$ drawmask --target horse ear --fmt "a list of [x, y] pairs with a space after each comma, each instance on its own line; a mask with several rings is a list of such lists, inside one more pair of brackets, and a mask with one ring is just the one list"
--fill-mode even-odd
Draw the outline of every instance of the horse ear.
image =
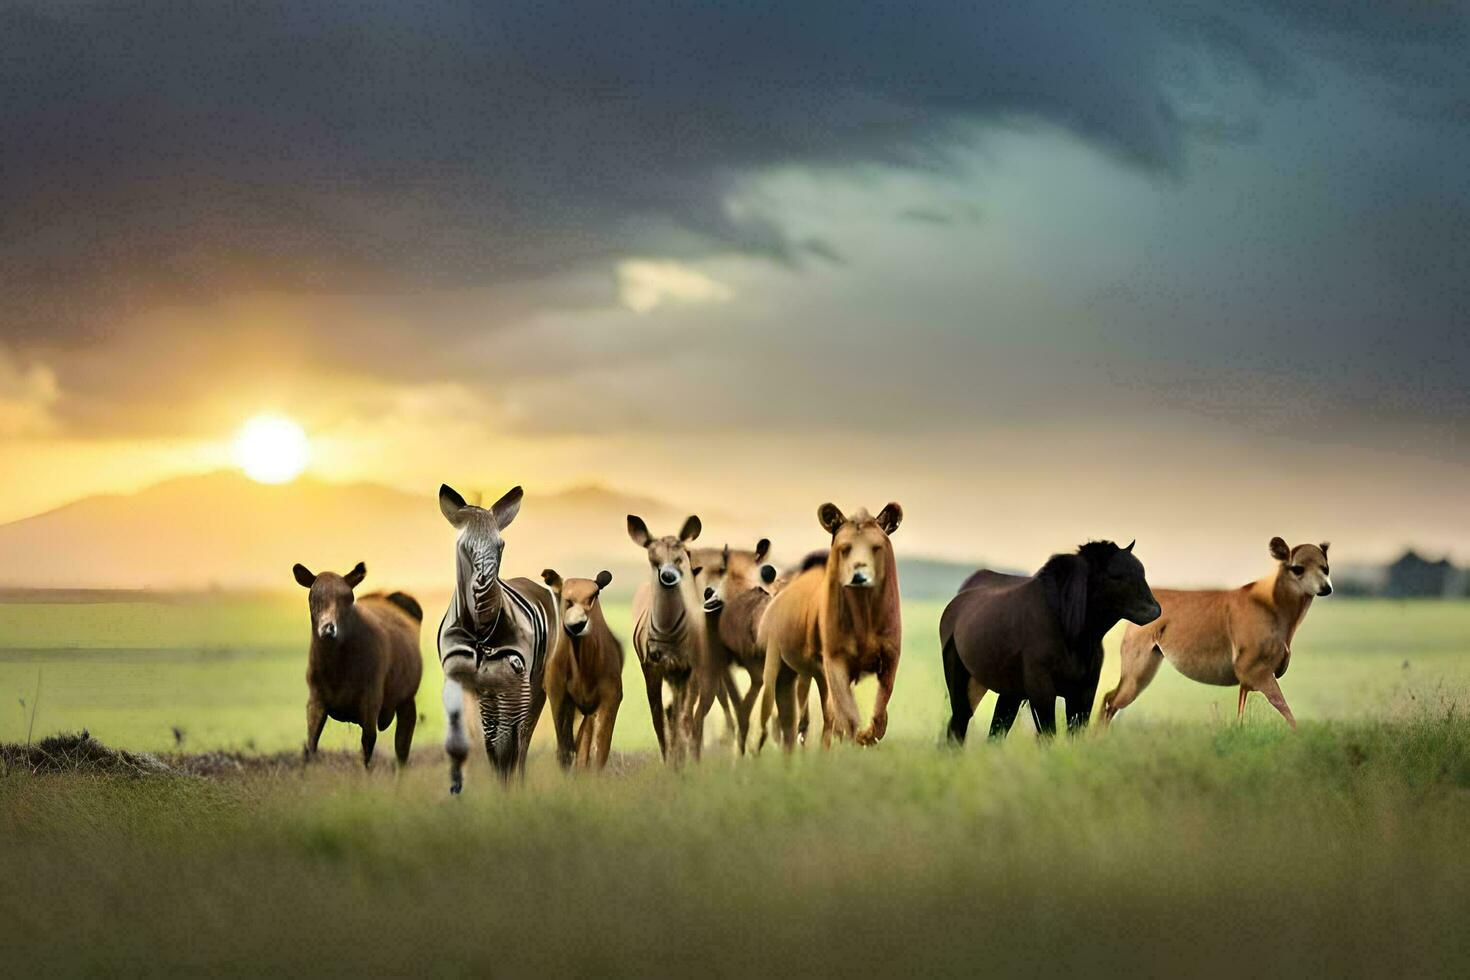
[[831, 534], [835, 535], [837, 531], [846, 521], [845, 514], [834, 504], [830, 502], [820, 505], [817, 514], [820, 525]]
[[1289, 559], [1290, 555], [1290, 551], [1289, 547], [1284, 539], [1278, 536], [1271, 539], [1269, 543], [1270, 556], [1279, 561], [1285, 561]]
[[756, 543], [754, 559], [757, 564], [762, 563], [769, 553], [771, 544], [768, 538], [762, 538]]
[[681, 529], [679, 536], [680, 540], [686, 544], [697, 539], [702, 531], [702, 524], [700, 520], [697, 516], [691, 515], [686, 521]]
[[297, 562], [293, 567], [293, 574], [298, 584], [305, 588], [310, 589], [314, 584], [316, 575], [305, 566]]
[[1319, 544], [1320, 549], [1323, 553], [1324, 557], [1326, 556], [1330, 546], [1330, 542], [1324, 541]]
[[766, 564], [761, 566], [760, 571], [760, 577], [763, 583], [767, 585], [773, 584], [778, 576], [777, 570], [772, 564]]
[[344, 576], [344, 579], [349, 586], [354, 589], [364, 580], [367, 573], [365, 563], [359, 561], [353, 569]]
[[494, 516], [499, 530], [504, 531], [516, 517], [521, 505], [523, 494], [522, 486], [515, 486], [499, 499], [490, 509]]
[[561, 576], [554, 570], [549, 568], [542, 571], [541, 576], [548, 586], [555, 592], [559, 594], [562, 587], [562, 581]]
[[1132, 553], [1134, 548], [1136, 544], [1136, 538], [1130, 542], [1130, 544], [1123, 549], [1125, 552]]
[[441, 512], [451, 525], [457, 528], [463, 525], [464, 519], [464, 512], [467, 505], [465, 499], [456, 491], [446, 484], [442, 484], [439, 493], [439, 503]]
[[608, 585], [612, 582], [613, 578], [612, 574], [606, 570], [602, 570], [596, 576], [595, 581], [598, 587], [599, 591], [606, 589]]
[[653, 539], [645, 523], [640, 517], [629, 514], [627, 518], [627, 528], [630, 539], [636, 544], [641, 547], [647, 548]]
[[891, 535], [897, 530], [903, 518], [903, 510], [897, 502], [889, 502], [882, 510], [877, 517], [877, 522], [887, 535]]
[[701, 574], [703, 570], [703, 566], [693, 566], [691, 569], [691, 575], [695, 577]]

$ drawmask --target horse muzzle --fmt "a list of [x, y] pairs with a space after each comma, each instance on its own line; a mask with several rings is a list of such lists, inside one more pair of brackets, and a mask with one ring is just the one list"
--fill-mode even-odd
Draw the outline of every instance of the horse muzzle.
[[678, 569], [666, 565], [659, 570], [658, 577], [660, 584], [666, 587], [672, 587], [678, 585], [681, 580], [682, 576]]
[[335, 639], [338, 634], [338, 625], [334, 622], [327, 622], [320, 625], [318, 632], [319, 637], [323, 639]]

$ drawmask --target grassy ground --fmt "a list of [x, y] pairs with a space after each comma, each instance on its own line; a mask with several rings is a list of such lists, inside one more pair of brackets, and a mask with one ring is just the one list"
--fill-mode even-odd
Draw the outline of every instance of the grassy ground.
[[[0, 741], [23, 741], [31, 724], [38, 682], [41, 699], [33, 721], [37, 732], [86, 728], [109, 745], [144, 750], [175, 749], [174, 727], [184, 732], [183, 749], [252, 749], [271, 752], [299, 747], [303, 740], [307, 619], [304, 598], [108, 604], [0, 604]], [[1361, 721], [1443, 690], [1470, 691], [1470, 604], [1333, 600], [1317, 603], [1301, 632], [1283, 688], [1298, 717]], [[905, 603], [905, 654], [892, 707], [891, 738], [933, 741], [942, 729], [946, 704], [935, 639], [940, 603]], [[1149, 690], [1122, 717], [1122, 725], [1151, 720], [1202, 721], [1235, 716], [1235, 691], [1193, 684], [1165, 667]], [[615, 734], [614, 751], [637, 753], [654, 746], [636, 659], [629, 645], [625, 674], [626, 696]], [[442, 741], [441, 678], [433, 645], [439, 610], [433, 606], [424, 633], [425, 674], [420, 697], [419, 745], [428, 746]], [[354, 732], [330, 722], [323, 745], [344, 749], [356, 744]], [[608, 606], [609, 621], [620, 637], [630, 635], [627, 607]], [[1115, 681], [1117, 629], [1110, 638], [1103, 691]], [[1275, 714], [1258, 695], [1251, 698], [1249, 711], [1264, 718]]]
[[[305, 771], [293, 762], [255, 760], [199, 776], [32, 775], [16, 768], [0, 779], [0, 946], [14, 972], [222, 972], [588, 974], [910, 973], [1265, 974], [1286, 971], [1367, 975], [1465, 972], [1470, 954], [1463, 918], [1470, 892], [1464, 837], [1470, 828], [1469, 606], [1332, 602], [1313, 610], [1283, 684], [1304, 726], [1293, 736], [1262, 702], [1244, 726], [1233, 725], [1234, 692], [1188, 684], [1167, 670], [1113, 731], [1041, 746], [1028, 737], [946, 753], [935, 748], [944, 703], [931, 637], [937, 606], [906, 606], [909, 639], [889, 739], [879, 748], [740, 760], [715, 751], [703, 766], [671, 775], [650, 758], [646, 705], [627, 699], [612, 770], [602, 778], [565, 778], [541, 747], [523, 787], [503, 792], [480, 761], [461, 800], [446, 800], [431, 665], [426, 672], [426, 734], [409, 771], [361, 773], [344, 754]], [[0, 607], [0, 741], [25, 739], [25, 712], [38, 667], [44, 667], [37, 732], [84, 726], [113, 745], [168, 749], [173, 723], [188, 729], [184, 748], [294, 749], [300, 743], [304, 610], [260, 601], [242, 609], [207, 605]]]

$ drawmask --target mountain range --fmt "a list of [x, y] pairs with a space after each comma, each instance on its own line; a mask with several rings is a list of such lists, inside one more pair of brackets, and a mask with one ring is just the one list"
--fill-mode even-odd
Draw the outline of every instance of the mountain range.
[[[418, 495], [376, 484], [339, 485], [304, 479], [285, 485], [262, 485], [230, 471], [172, 479], [132, 494], [88, 497], [36, 516], [0, 525], [0, 588], [206, 590], [282, 590], [294, 588], [290, 568], [297, 561], [315, 570], [345, 571], [360, 559], [369, 565], [369, 586], [444, 591], [452, 577], [454, 531], [440, 515], [433, 489]], [[640, 514], [656, 533], [673, 533], [689, 510], [664, 501], [593, 485], [550, 493], [529, 492], [514, 524], [506, 533], [505, 573], [538, 577], [542, 567], [555, 567], [566, 576], [590, 576], [603, 567], [614, 572], [614, 594], [627, 595], [646, 572], [646, 565], [625, 534], [626, 514]], [[950, 591], [973, 566], [921, 560], [901, 562], [901, 580], [926, 594]], [[743, 519], [705, 512], [703, 545], [755, 541], [762, 532]], [[776, 547], [778, 560], [794, 561], [821, 541], [819, 529], [795, 548]]]

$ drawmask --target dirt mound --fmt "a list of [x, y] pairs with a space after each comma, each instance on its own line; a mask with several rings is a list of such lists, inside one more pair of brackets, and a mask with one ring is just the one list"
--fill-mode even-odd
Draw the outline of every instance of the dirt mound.
[[78, 733], [60, 733], [31, 744], [7, 743], [0, 744], [0, 759], [6, 771], [14, 769], [26, 769], [35, 774], [77, 773], [113, 776], [143, 776], [165, 774], [172, 771], [170, 767], [155, 756], [147, 753], [135, 753], [111, 749], [92, 737], [86, 730]]

